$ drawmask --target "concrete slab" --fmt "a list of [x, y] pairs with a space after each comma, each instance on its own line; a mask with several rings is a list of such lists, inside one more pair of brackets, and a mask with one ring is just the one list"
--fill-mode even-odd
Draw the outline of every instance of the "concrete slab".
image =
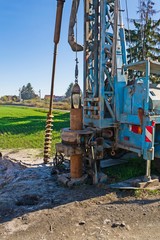
[[152, 179], [148, 182], [144, 181], [144, 176], [141, 176], [141, 177], [129, 179], [118, 183], [110, 184], [110, 188], [119, 189], [146, 189], [151, 190], [160, 189], [160, 185], [159, 178], [154, 176], [150, 178]]

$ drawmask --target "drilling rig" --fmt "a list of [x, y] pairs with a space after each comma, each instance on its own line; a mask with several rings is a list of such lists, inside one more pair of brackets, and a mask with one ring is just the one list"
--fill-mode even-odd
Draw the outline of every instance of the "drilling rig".
[[[146, 167], [145, 182], [151, 181], [151, 161], [155, 159], [158, 167], [160, 164], [160, 87], [156, 84], [151, 84], [151, 75], [160, 75], [160, 63], [152, 61], [151, 59], [145, 59], [144, 61], [127, 64], [126, 49], [125, 33], [121, 15], [122, 10], [120, 4], [120, 0], [84, 0], [84, 16], [83, 20], [84, 26], [84, 41], [82, 45], [77, 43], [74, 32], [78, 8], [80, 0], [73, 0], [70, 18], [68, 40], [72, 50], [76, 52], [81, 51], [84, 53], [83, 62], [84, 67], [83, 72], [83, 108], [81, 105], [80, 86], [79, 88], [77, 77], [72, 90], [70, 120], [70, 127], [62, 129], [61, 136], [62, 142], [56, 144], [56, 157], [63, 155], [70, 157], [70, 170], [71, 178], [78, 178], [82, 177], [84, 169], [91, 174], [94, 183], [98, 183], [98, 175], [100, 162], [107, 155], [115, 157], [121, 152], [131, 151], [143, 157], [146, 161]], [[78, 103], [75, 107], [74, 99], [75, 95], [78, 96]], [[78, 60], [76, 64], [75, 77], [78, 74], [77, 65]], [[134, 78], [129, 74], [130, 72], [134, 73]]]

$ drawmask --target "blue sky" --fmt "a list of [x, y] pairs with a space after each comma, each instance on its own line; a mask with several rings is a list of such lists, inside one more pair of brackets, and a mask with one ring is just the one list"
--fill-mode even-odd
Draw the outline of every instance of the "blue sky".
[[[31, 83], [36, 93], [41, 90], [43, 96], [50, 93], [51, 78], [53, 51], [54, 47], [53, 40], [57, 0], [0, 0], [0, 96], [7, 95], [18, 95], [18, 90], [29, 82]], [[58, 52], [55, 79], [55, 89], [54, 91], [55, 95], [64, 95], [65, 92], [70, 83], [74, 81], [75, 55], [71, 50], [67, 42], [68, 34], [68, 27], [71, 4], [72, 0], [65, 0], [64, 8], [60, 42], [58, 46]], [[83, 43], [83, 36], [82, 32], [83, 24], [83, 16], [82, 12], [83, 6], [83, 0], [81, 0], [80, 8], [78, 16], [78, 38], [81, 43]], [[138, 18], [137, 12], [138, 0], [128, 0], [128, 5], [130, 18]], [[83, 59], [82, 54], [79, 54], [79, 81], [81, 88], [83, 85], [82, 75], [83, 70], [82, 61]], [[157, 10], [160, 9], [160, 0], [155, 0]], [[122, 0], [122, 9], [125, 5], [125, 0]], [[157, 14], [156, 19], [160, 18]], [[124, 23], [126, 17], [124, 15]]]

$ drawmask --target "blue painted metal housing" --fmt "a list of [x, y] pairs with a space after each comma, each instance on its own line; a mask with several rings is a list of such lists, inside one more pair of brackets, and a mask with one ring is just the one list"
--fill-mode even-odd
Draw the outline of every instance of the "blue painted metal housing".
[[[99, 129], [113, 129], [114, 139], [105, 139], [113, 149], [120, 148], [132, 151], [142, 155], [147, 160], [154, 160], [154, 155], [160, 157], [160, 101], [160, 97], [156, 91], [157, 87], [150, 86], [150, 74], [160, 74], [160, 63], [154, 62], [149, 59], [138, 63], [133, 63], [126, 66], [126, 52], [124, 28], [121, 19], [119, 5], [119, 1], [115, 0], [97, 0], [93, 1], [84, 1], [84, 10], [85, 14], [84, 29], [84, 113], [84, 117], [83, 121], [84, 127], [91, 127]], [[152, 126], [152, 142], [146, 142], [146, 126]], [[133, 78], [129, 80], [130, 76], [128, 74], [131, 70], [134, 74]], [[137, 128], [139, 131], [132, 131], [132, 128]], [[155, 127], [153, 123], [155, 121]]]
[[[154, 88], [150, 88], [150, 74], [155, 72], [156, 68], [156, 74], [160, 73], [160, 64], [149, 59], [145, 61], [124, 66], [124, 70], [132, 70], [135, 74], [133, 80], [128, 82], [124, 89], [124, 99], [125, 99], [123, 112], [121, 115], [121, 129], [118, 134], [119, 134], [118, 146], [120, 147], [123, 143], [126, 148], [131, 146], [135, 152], [139, 152], [140, 155], [143, 155], [143, 158], [147, 160], [153, 160], [155, 154], [156, 158], [159, 154], [160, 134], [160, 116], [159, 112], [160, 104], [160, 96], [157, 96], [154, 92]], [[146, 126], [152, 126], [152, 132], [151, 136], [152, 138], [150, 142], [146, 142]], [[129, 130], [129, 125], [138, 125], [142, 129], [142, 133], [135, 133]], [[143, 114], [141, 120], [138, 113], [139, 109], [143, 109]], [[156, 100], [156, 104], [155, 105], [152, 98], [153, 94]], [[143, 77], [137, 76], [136, 77], [136, 73], [144, 76]], [[156, 144], [156, 151], [153, 150]], [[159, 72], [157, 71], [159, 67]], [[156, 91], [158, 89], [155, 87]], [[155, 127], [153, 124], [154, 121]]]

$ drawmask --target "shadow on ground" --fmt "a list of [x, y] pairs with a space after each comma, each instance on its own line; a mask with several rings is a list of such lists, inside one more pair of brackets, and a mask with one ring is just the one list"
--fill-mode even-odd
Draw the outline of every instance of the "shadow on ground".
[[[22, 133], [26, 135], [29, 134], [34, 134], [37, 132], [45, 130], [46, 118], [46, 116], [38, 116], [32, 115], [34, 116], [16, 117], [2, 117], [0, 120], [0, 134], [9, 133], [12, 135], [15, 134], [22, 134]], [[56, 129], [57, 132], [61, 130], [63, 128], [69, 126], [69, 114], [68, 112], [64, 112], [63, 114], [54, 113], [54, 127], [52, 128]]]
[[[30, 166], [5, 157], [0, 159], [0, 222], [3, 223], [11, 220], [17, 217], [20, 217], [27, 213], [38, 211], [44, 209], [50, 209], [66, 204], [77, 201], [83, 201], [87, 199], [93, 199], [97, 197], [108, 196], [113, 191], [106, 186], [99, 186], [87, 185], [77, 186], [71, 189], [60, 185], [59, 184], [56, 179], [57, 176], [51, 175], [51, 165], [47, 166], [42, 164], [31, 164]], [[159, 201], [159, 199], [149, 200], [138, 200], [134, 199], [130, 200], [125, 200], [126, 195], [131, 196], [132, 192], [119, 191], [115, 192], [114, 190], [117, 200], [112, 200], [112, 204], [119, 205], [117, 204], [127, 203], [128, 205], [132, 203], [139, 204], [149, 204], [154, 202]]]

